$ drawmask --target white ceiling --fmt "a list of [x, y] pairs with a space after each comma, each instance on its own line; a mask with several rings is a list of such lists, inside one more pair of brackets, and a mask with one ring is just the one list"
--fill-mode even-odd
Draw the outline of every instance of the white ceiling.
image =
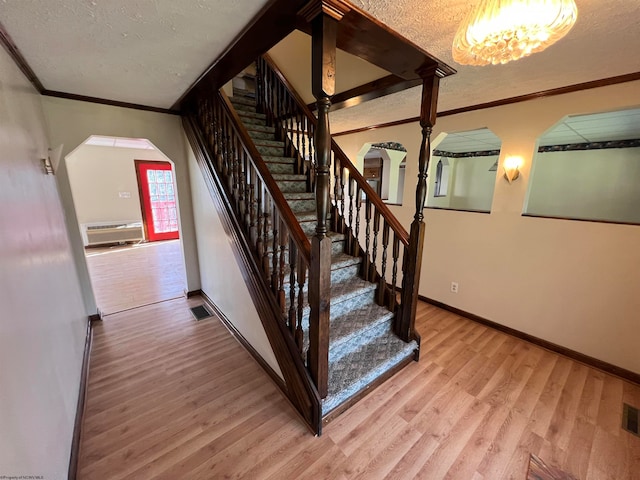
[[455, 153], [460, 153], [480, 151], [500, 150], [501, 146], [501, 139], [490, 130], [485, 128], [462, 132], [450, 133], [438, 144], [433, 148], [441, 151]]
[[[259, 0], [0, 0], [0, 20], [46, 89], [159, 107], [170, 107], [268, 1]], [[365, 10], [418, 45], [458, 70], [457, 74], [442, 81], [440, 94], [439, 111], [472, 105], [554, 88], [640, 71], [640, 0], [576, 0], [579, 11], [577, 24], [565, 38], [545, 51], [506, 65], [474, 67], [456, 65], [451, 56], [451, 43], [459, 23], [472, 4], [462, 0], [352, 0], [353, 4]], [[335, 132], [417, 116], [419, 109], [420, 88], [415, 88], [332, 113], [332, 130]]]
[[0, 0], [0, 21], [46, 89], [157, 107], [169, 108], [222, 52], [268, 1], [261, 0]]
[[593, 142], [640, 139], [640, 109], [629, 109], [620, 111], [583, 115], [575, 115], [567, 117], [544, 134], [540, 141], [540, 146], [559, 145]]

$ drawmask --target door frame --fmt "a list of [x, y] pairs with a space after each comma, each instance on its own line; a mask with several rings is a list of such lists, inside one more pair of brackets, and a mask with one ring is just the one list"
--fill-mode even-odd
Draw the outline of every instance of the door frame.
[[148, 160], [134, 159], [134, 165], [138, 187], [143, 228], [144, 232], [145, 240], [150, 242], [148, 227], [148, 222], [154, 220], [148, 218], [145, 206], [145, 196], [143, 192], [142, 182], [146, 180], [141, 178], [139, 164], [150, 164], [169, 165], [172, 172], [176, 202], [176, 207], [178, 218], [178, 238], [181, 238], [180, 230], [177, 184], [175, 174], [175, 166], [171, 161], [165, 160]]

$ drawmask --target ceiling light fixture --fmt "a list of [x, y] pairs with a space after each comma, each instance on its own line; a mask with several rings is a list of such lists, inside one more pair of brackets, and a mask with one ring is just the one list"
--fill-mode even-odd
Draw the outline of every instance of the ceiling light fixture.
[[577, 8], [574, 0], [481, 0], [477, 7], [470, 13], [460, 26], [454, 39], [452, 50], [454, 60], [460, 64], [473, 65], [503, 64], [542, 51], [565, 36], [575, 23], [577, 16]]

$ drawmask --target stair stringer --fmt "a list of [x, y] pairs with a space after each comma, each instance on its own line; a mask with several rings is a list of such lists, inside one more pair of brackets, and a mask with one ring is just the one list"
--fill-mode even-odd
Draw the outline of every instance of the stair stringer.
[[299, 353], [296, 345], [282, 321], [282, 313], [258, 266], [224, 189], [223, 183], [214, 168], [210, 167], [213, 163], [199, 130], [191, 118], [183, 115], [183, 127], [193, 151], [219, 215], [226, 233], [231, 239], [231, 245], [246, 284], [259, 315], [266, 334], [284, 377], [284, 383], [278, 384], [282, 391], [302, 416], [314, 433], [320, 434], [322, 425], [322, 409], [320, 397]]

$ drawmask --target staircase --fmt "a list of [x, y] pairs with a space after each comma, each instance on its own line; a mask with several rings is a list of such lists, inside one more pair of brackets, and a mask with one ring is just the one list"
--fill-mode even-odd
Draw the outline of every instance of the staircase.
[[[361, 278], [362, 258], [345, 253], [345, 235], [331, 230], [328, 234], [332, 241], [331, 272], [331, 298], [328, 395], [322, 400], [322, 409], [324, 416], [373, 383], [387, 372], [414, 356], [418, 346], [415, 340], [404, 342], [393, 333], [392, 323], [395, 314], [387, 308], [377, 305], [374, 297], [378, 285]], [[309, 239], [315, 233], [316, 219], [316, 205], [315, 194], [308, 185], [306, 175], [295, 173], [295, 158], [286, 156], [285, 142], [278, 139], [275, 127], [267, 125], [266, 114], [256, 113], [255, 92], [234, 88], [234, 94], [230, 100], [300, 225]], [[308, 349], [309, 309], [308, 305], [303, 312], [302, 326], [304, 336], [303, 353]], [[289, 286], [288, 278], [285, 284], [285, 292]], [[286, 311], [291, 306], [287, 302]]]
[[[328, 134], [327, 107], [315, 117], [267, 55], [256, 60], [255, 75], [244, 74], [244, 81], [237, 83], [230, 98], [222, 91], [195, 97], [182, 121], [212, 196], [238, 251], [237, 257], [284, 377], [283, 391], [318, 435], [324, 423], [338, 415], [366, 393], [419, 356], [420, 339], [414, 327], [424, 228], [419, 207], [409, 234]], [[429, 132], [424, 129], [418, 194], [426, 194], [426, 149]]]

